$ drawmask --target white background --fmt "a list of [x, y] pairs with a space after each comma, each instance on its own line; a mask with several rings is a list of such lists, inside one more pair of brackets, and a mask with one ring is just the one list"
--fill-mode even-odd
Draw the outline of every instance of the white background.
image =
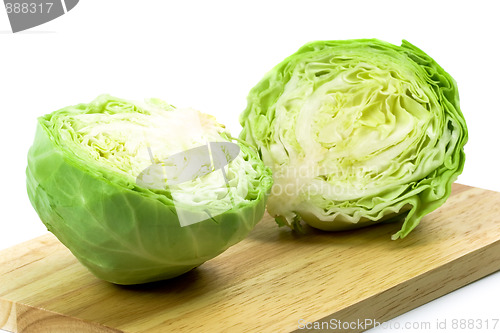
[[[247, 91], [272, 67], [307, 41], [325, 39], [377, 38], [397, 44], [405, 38], [428, 53], [455, 78], [459, 86], [461, 106], [469, 128], [469, 142], [466, 147], [467, 163], [459, 182], [500, 192], [500, 178], [498, 174], [500, 124], [500, 74], [498, 36], [500, 29], [496, 1], [302, 1], [166, 1], [82, 0], [72, 11], [56, 20], [22, 33], [11, 34], [6, 12], [0, 8], [0, 128], [2, 188], [0, 192], [0, 250], [47, 232], [29, 203], [25, 188], [26, 155], [33, 139], [37, 117], [68, 105], [90, 101], [102, 92], [134, 100], [157, 96], [179, 107], [192, 107], [214, 115], [235, 134], [239, 133], [238, 115], [245, 108]], [[399, 323], [459, 319], [500, 318], [500, 274], [497, 273], [392, 320]]]

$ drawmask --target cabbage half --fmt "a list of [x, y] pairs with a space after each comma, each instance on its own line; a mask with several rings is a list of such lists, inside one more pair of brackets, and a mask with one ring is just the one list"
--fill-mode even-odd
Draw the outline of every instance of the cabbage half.
[[[203, 174], [170, 187], [167, 181], [152, 187], [140, 186], [137, 178], [153, 164], [166, 160], [170, 156], [213, 142], [231, 142], [231, 137], [214, 118], [191, 109], [177, 109], [157, 99], [137, 103], [104, 95], [89, 103], [68, 107], [39, 118], [35, 141], [28, 154], [27, 187], [30, 200], [45, 225], [97, 277], [118, 284], [135, 284], [171, 278], [186, 272], [221, 253], [230, 246], [242, 240], [263, 216], [266, 199], [272, 184], [270, 170], [264, 166], [254, 149], [238, 141], [239, 154], [224, 167], [224, 175], [220, 170]], [[205, 214], [201, 220], [189, 225], [180, 225], [178, 211]]]
[[250, 143], [258, 146], [262, 159], [273, 171], [274, 183], [267, 207], [278, 223], [300, 228], [300, 219], [314, 227], [325, 230], [340, 230], [360, 227], [389, 219], [401, 214], [407, 214], [401, 229], [392, 239], [404, 237], [417, 226], [422, 217], [443, 204], [450, 195], [452, 183], [462, 171], [465, 159], [463, 147], [467, 140], [467, 127], [459, 106], [459, 98], [456, 83], [432, 58], [405, 40], [400, 47], [376, 39], [364, 40], [318, 41], [307, 44], [270, 71], [249, 93], [247, 107], [239, 119], [244, 128], [240, 137]]

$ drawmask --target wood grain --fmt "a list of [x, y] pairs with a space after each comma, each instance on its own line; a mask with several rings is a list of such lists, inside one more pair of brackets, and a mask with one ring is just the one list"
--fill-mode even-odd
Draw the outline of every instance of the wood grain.
[[0, 299], [0, 328], [1, 328], [8, 331], [15, 332], [17, 328], [16, 321], [16, 310], [15, 312], [16, 307], [15, 307], [14, 303], [9, 301]]
[[500, 269], [500, 193], [454, 184], [452, 195], [444, 206], [424, 218], [419, 227], [403, 240], [391, 241], [390, 236], [399, 229], [400, 223], [377, 225], [354, 231], [328, 233], [306, 228], [305, 234], [296, 234], [285, 228], [278, 228], [269, 216], [265, 216], [250, 236], [221, 255], [183, 276], [167, 281], [138, 286], [117, 286], [95, 279], [53, 236], [49, 234], [0, 252], [0, 328], [14, 332], [224, 332], [289, 332], [299, 329], [299, 323], [336, 320], [346, 321], [372, 319], [383, 322], [495, 271]]

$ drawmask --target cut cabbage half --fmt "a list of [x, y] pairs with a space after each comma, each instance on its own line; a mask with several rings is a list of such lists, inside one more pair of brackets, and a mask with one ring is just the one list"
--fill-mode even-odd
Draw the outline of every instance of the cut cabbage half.
[[[221, 253], [230, 246], [242, 240], [263, 216], [267, 195], [272, 184], [270, 170], [263, 165], [255, 150], [241, 141], [234, 141], [224, 127], [216, 122], [214, 117], [189, 109], [177, 109], [157, 99], [139, 103], [103, 95], [92, 102], [68, 107], [39, 118], [35, 141], [28, 154], [27, 183], [29, 199], [45, 225], [97, 277], [117, 284], [135, 284], [171, 278], [186, 272]], [[171, 156], [190, 156], [188, 152], [211, 144], [214, 148], [237, 144], [236, 154], [216, 168], [209, 168], [218, 162], [210, 154], [208, 166], [190, 164], [192, 171], [205, 167], [206, 171], [176, 182], [163, 177], [156, 178], [152, 186], [145, 186], [144, 171], [151, 167], [165, 165]], [[192, 219], [182, 224], [181, 216]]]
[[268, 211], [278, 222], [296, 228], [302, 220], [314, 227], [325, 230], [340, 230], [354, 228], [379, 222], [401, 214], [407, 214], [403, 226], [392, 238], [404, 237], [417, 226], [422, 217], [443, 204], [450, 195], [452, 183], [462, 171], [465, 159], [463, 147], [467, 140], [466, 124], [460, 109], [456, 82], [432, 58], [407, 41], [397, 46], [378, 40], [319, 41], [307, 44], [270, 71], [249, 93], [247, 107], [239, 119], [244, 129], [239, 137], [258, 147], [264, 163], [272, 169], [275, 182], [268, 203]]

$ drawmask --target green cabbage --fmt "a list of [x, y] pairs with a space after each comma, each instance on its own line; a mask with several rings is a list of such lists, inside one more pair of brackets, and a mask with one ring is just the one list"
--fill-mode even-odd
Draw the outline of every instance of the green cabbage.
[[325, 230], [343, 230], [372, 224], [406, 214], [404, 223], [393, 239], [404, 237], [417, 226], [422, 217], [443, 204], [450, 195], [452, 183], [463, 170], [465, 158], [463, 147], [467, 140], [467, 127], [459, 106], [459, 98], [456, 83], [432, 58], [405, 40], [400, 47], [376, 39], [337, 41], [317, 41], [305, 45], [270, 71], [249, 93], [247, 107], [239, 119], [244, 129], [239, 137], [257, 146], [264, 163], [273, 170], [274, 183], [267, 207], [278, 223], [298, 228], [301, 220], [314, 227]]
[[[219, 171], [204, 173], [178, 184], [169, 185], [167, 180], [161, 177], [163, 184], [156, 182], [156, 186], [144, 186], [138, 181], [152, 165], [159, 165], [169, 157], [212, 142], [232, 142], [229, 133], [212, 117], [190, 109], [177, 109], [157, 99], [139, 103], [103, 95], [90, 103], [67, 107], [39, 118], [35, 141], [28, 154], [27, 187], [30, 200], [46, 227], [97, 277], [118, 284], [135, 284], [171, 278], [186, 272], [221, 253], [230, 246], [242, 240], [263, 216], [266, 200], [272, 184], [271, 172], [262, 162], [254, 149], [238, 140], [239, 154]], [[204, 217], [195, 223], [181, 226], [178, 215], [181, 211]]]

